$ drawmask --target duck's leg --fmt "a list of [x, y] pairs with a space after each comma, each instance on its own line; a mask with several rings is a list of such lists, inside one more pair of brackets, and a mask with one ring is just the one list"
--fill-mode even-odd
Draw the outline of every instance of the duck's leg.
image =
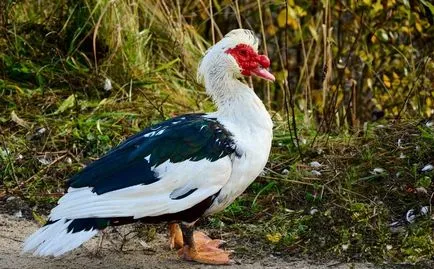
[[182, 223], [181, 228], [183, 237], [184, 245], [182, 249], [180, 249], [178, 253], [186, 260], [194, 261], [207, 264], [229, 264], [231, 261], [229, 257], [230, 252], [219, 249], [212, 240], [206, 241], [200, 241], [196, 242], [194, 236], [194, 223]]
[[101, 236], [99, 240], [99, 242], [96, 248], [96, 249], [93, 254], [96, 257], [102, 257], [101, 253], [103, 241], [106, 234], [106, 230], [104, 229], [105, 230], [101, 230], [100, 235], [101, 233]]
[[179, 224], [175, 223], [169, 223], [169, 232], [170, 240], [169, 238], [170, 249], [179, 249], [183, 247], [184, 243], [183, 239], [183, 235], [180, 227]]
[[[179, 224], [175, 223], [169, 223], [169, 233], [170, 237], [169, 241], [170, 249], [179, 249], [183, 247], [184, 245], [183, 234]], [[225, 242], [222, 240], [216, 239], [212, 239], [204, 233], [200, 231], [194, 231], [193, 234], [193, 238], [195, 243], [199, 245], [207, 244], [208, 245], [212, 245], [216, 247], [217, 248], [223, 244]]]

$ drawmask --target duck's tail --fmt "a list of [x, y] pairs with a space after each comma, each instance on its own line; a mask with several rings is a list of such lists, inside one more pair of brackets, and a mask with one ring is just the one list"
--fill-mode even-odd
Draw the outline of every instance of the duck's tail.
[[54, 221], [49, 221], [42, 227], [25, 240], [22, 253], [30, 252], [37, 256], [59, 256], [78, 247], [90, 239], [98, 233], [101, 219], [95, 219], [91, 218], [85, 219], [66, 219], [62, 218]]

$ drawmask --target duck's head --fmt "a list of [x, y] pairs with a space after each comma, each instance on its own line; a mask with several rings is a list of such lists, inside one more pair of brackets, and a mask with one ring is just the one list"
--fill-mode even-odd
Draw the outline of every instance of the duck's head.
[[275, 78], [267, 69], [270, 65], [270, 61], [267, 56], [258, 54], [258, 47], [259, 41], [252, 31], [243, 29], [236, 29], [225, 35], [223, 39], [207, 50], [199, 66], [198, 73], [198, 77], [200, 80], [205, 79], [224, 79], [228, 77], [238, 78], [244, 76], [249, 76], [253, 75], [273, 82]]

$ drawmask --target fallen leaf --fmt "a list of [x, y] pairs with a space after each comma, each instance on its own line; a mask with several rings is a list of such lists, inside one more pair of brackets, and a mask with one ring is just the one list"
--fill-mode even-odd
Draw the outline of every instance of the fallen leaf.
[[75, 103], [75, 95], [71, 94], [67, 99], [65, 99], [59, 107], [54, 113], [54, 114], [58, 114], [64, 112], [68, 109], [73, 107]]
[[14, 112], [16, 111], [12, 111], [11, 114], [11, 120], [20, 126], [25, 128], [29, 128], [30, 126], [30, 124], [24, 120], [18, 117], [18, 115]]

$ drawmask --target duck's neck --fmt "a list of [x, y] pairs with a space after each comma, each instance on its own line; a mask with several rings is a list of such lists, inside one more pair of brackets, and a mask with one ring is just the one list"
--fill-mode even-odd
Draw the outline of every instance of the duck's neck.
[[257, 96], [254, 91], [245, 84], [233, 77], [225, 73], [218, 74], [216, 73], [208, 77], [205, 77], [205, 86], [208, 93], [216, 104], [218, 109], [214, 114], [219, 117], [230, 119], [240, 124], [257, 125], [255, 126], [271, 129], [272, 125], [271, 119], [261, 100]]

